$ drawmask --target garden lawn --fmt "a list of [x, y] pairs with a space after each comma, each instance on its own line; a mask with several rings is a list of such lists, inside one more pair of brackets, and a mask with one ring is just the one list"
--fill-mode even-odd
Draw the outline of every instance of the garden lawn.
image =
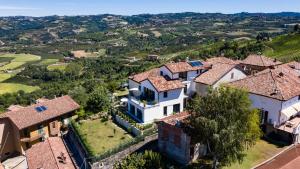
[[[122, 143], [128, 141], [133, 138], [125, 131], [121, 128], [116, 125], [112, 122], [108, 121], [106, 122], [101, 122], [100, 119], [96, 119], [98, 120], [89, 120], [79, 124], [78, 130], [83, 139], [90, 148], [93, 156], [103, 153], [108, 150], [116, 147]], [[115, 134], [114, 132], [115, 129]]]
[[246, 151], [246, 155], [242, 163], [240, 164], [237, 162], [228, 167], [224, 167], [223, 169], [248, 169], [254, 167], [254, 166], [259, 164], [272, 157], [283, 150], [283, 149], [287, 147], [279, 147], [264, 140], [259, 140], [255, 145]]
[[40, 62], [39, 63], [39, 64], [46, 65], [54, 64], [60, 60], [58, 59], [44, 59]]
[[20, 90], [22, 90], [27, 93], [30, 93], [40, 88], [36, 86], [30, 86], [21, 84], [13, 83], [0, 83], [0, 94], [8, 93], [12, 93], [16, 92]]

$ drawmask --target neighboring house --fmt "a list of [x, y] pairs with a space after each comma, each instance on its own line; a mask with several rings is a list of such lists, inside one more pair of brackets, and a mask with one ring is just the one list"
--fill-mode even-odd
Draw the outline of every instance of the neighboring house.
[[60, 137], [51, 137], [42, 142], [40, 142], [32, 146], [30, 149], [26, 150], [26, 154], [28, 166], [29, 169], [75, 169], [75, 167], [62, 140]]
[[159, 60], [159, 56], [157, 55], [148, 55], [147, 58], [148, 61], [158, 61]]
[[182, 124], [183, 124], [185, 119], [186, 119], [191, 115], [187, 112], [182, 112], [168, 117], [166, 117], [157, 122], [158, 130], [158, 143], [159, 151], [163, 153], [168, 157], [178, 162], [178, 163], [186, 165], [192, 161], [196, 160], [199, 156], [202, 156], [206, 154], [206, 147], [202, 145], [198, 144], [193, 144], [191, 140], [193, 138], [183, 131]]
[[51, 100], [39, 102], [39, 103], [26, 107], [20, 107], [16, 109], [15, 107], [13, 111], [9, 111], [1, 115], [0, 120], [0, 132], [1, 148], [2, 148], [0, 161], [17, 154], [22, 154], [33, 145], [40, 142], [49, 137], [59, 136], [62, 125], [68, 123], [68, 118], [74, 115], [75, 111], [81, 107], [78, 104], [68, 96], [63, 96]]
[[298, 73], [293, 69], [284, 65], [282, 65], [271, 69], [267, 69], [263, 71], [248, 77], [247, 78], [230, 83], [229, 85], [244, 89], [246, 89], [249, 93], [249, 98], [251, 99], [253, 107], [261, 110], [261, 123], [264, 127], [265, 133], [277, 133], [283, 136], [282, 138], [289, 141], [299, 143], [300, 119], [298, 116], [300, 112], [300, 79]]
[[128, 113], [136, 120], [141, 123], [151, 123], [156, 119], [160, 119], [167, 116], [183, 111], [186, 105], [187, 100], [195, 91], [193, 79], [208, 69], [205, 65], [198, 61], [190, 61], [192, 62], [187, 62], [169, 63], [164, 65], [159, 68], [154, 69], [129, 77], [129, 88], [130, 94], [128, 100]]
[[281, 64], [283, 64], [275, 59], [272, 59], [262, 55], [257, 55], [251, 54], [253, 55], [250, 55], [245, 59], [240, 62], [243, 68], [247, 75], [251, 75], [258, 72], [265, 70], [265, 69], [280, 65]]
[[208, 90], [211, 86], [212, 89], [219, 87], [221, 84], [230, 82], [245, 78], [246, 74], [238, 68], [239, 65], [235, 63], [223, 62], [224, 63], [214, 61], [215, 63], [209, 62], [212, 63], [211, 69], [210, 69], [197, 77], [194, 81], [195, 81], [195, 91], [200, 95], [206, 95]]

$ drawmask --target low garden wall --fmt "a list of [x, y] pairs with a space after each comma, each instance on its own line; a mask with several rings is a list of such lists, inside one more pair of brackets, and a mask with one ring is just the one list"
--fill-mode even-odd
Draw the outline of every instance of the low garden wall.
[[125, 128], [127, 128], [125, 129], [133, 134], [133, 135], [138, 136], [142, 134], [141, 130], [140, 130], [134, 126], [132, 125], [127, 121], [118, 115], [115, 115], [115, 119], [117, 123]]

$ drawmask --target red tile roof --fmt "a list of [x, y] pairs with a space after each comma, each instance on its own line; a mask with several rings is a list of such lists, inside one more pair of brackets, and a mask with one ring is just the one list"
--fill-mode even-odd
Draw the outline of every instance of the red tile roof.
[[163, 122], [164, 122], [171, 125], [177, 125], [175, 124], [179, 121], [182, 121], [188, 118], [188, 116], [189, 118], [191, 114], [188, 112], [179, 112], [181, 113], [177, 113], [173, 115], [166, 117], [158, 121]]
[[300, 79], [296, 71], [286, 66], [280, 65], [282, 66], [279, 66], [274, 69], [267, 69], [263, 71], [243, 79], [233, 82], [232, 81], [229, 85], [248, 90], [251, 93], [268, 97], [280, 100], [288, 100], [292, 98], [300, 95]]
[[205, 62], [208, 64], [215, 64], [219, 63], [228, 64], [238, 64], [241, 62], [238, 60], [234, 60], [224, 57], [215, 57], [211, 58], [208, 58]]
[[177, 62], [175, 63], [168, 63], [164, 65], [167, 69], [168, 69], [173, 73], [178, 73], [182, 72], [193, 71], [202, 69], [206, 69], [208, 67], [204, 66], [194, 66], [196, 67], [191, 66], [188, 62]]
[[272, 59], [262, 55], [250, 55], [240, 63], [246, 64], [249, 65], [251, 65], [265, 67], [273, 66], [282, 64], [282, 63], [274, 59]]
[[129, 79], [130, 79], [139, 83], [142, 81], [146, 80], [148, 77], [152, 77], [159, 76], [159, 68], [155, 68], [155, 69], [148, 70], [148, 71], [137, 74], [129, 77]]
[[219, 80], [231, 70], [237, 66], [235, 64], [231, 64], [215, 63], [217, 64], [213, 64], [211, 69], [210, 69], [197, 77], [194, 81], [198, 83], [204, 83], [202, 84], [212, 85], [216, 83]]
[[290, 62], [285, 64], [284, 65], [288, 66], [293, 69], [298, 70], [300, 70], [300, 62], [292, 61], [294, 62]]
[[269, 160], [262, 164], [254, 168], [257, 169], [298, 169], [300, 166], [300, 145], [298, 144], [299, 145], [295, 145], [289, 148], [278, 155]]
[[[63, 96], [51, 100], [36, 104], [13, 111], [9, 111], [4, 114], [20, 129], [20, 130], [31, 126], [63, 115], [74, 111], [80, 108], [80, 106], [69, 96]], [[48, 109], [39, 113], [35, 108], [40, 106], [44, 106]]]
[[168, 91], [171, 90], [183, 88], [185, 87], [181, 81], [177, 80], [169, 80], [169, 81], [165, 79], [165, 78], [161, 76], [156, 76], [158, 77], [149, 77], [147, 80], [151, 81], [150, 82], [158, 92]]
[[[29, 169], [36, 169], [40, 168], [47, 169], [75, 169], [75, 167], [69, 155], [63, 142], [60, 137], [51, 137], [42, 142], [38, 143], [32, 146], [30, 149], [26, 150], [26, 155]], [[61, 162], [60, 159], [62, 152], [65, 159], [65, 163]]]

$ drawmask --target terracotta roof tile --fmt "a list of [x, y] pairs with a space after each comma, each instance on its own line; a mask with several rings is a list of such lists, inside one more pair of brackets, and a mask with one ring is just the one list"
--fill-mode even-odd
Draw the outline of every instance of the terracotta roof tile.
[[[63, 96], [55, 99], [32, 105], [27, 107], [21, 108], [15, 111], [10, 111], [5, 113], [6, 116], [11, 119], [11, 120], [18, 128], [19, 129], [23, 129], [30, 126], [37, 124], [68, 113], [76, 110], [80, 108], [80, 106], [69, 96]], [[40, 106], [45, 106], [47, 110], [40, 112], [39, 112], [35, 109]]]
[[148, 79], [158, 92], [161, 92], [171, 90], [182, 88], [186, 87], [182, 84], [182, 82], [178, 80], [169, 80], [169, 81], [165, 79], [165, 78], [161, 76], [156, 76], [158, 77], [149, 77]]
[[145, 80], [149, 77], [159, 76], [159, 68], [155, 68], [155, 69], [148, 70], [148, 71], [137, 74], [129, 77], [129, 79], [130, 79], [139, 83], [140, 83], [140, 82]]
[[[68, 153], [64, 144], [60, 137], [51, 137], [42, 142], [38, 143], [34, 145], [29, 149], [26, 151], [26, 155], [29, 169], [36, 169], [40, 168], [47, 169], [75, 169], [75, 168]], [[65, 159], [65, 163], [61, 162], [60, 163], [60, 159], [62, 152]]]
[[291, 68], [296, 70], [300, 70], [300, 62], [292, 61], [294, 62], [290, 62], [283, 65], [288, 66]]
[[281, 65], [283, 66], [279, 66], [274, 69], [267, 69], [263, 71], [243, 79], [233, 82], [232, 81], [229, 85], [245, 89], [254, 94], [261, 95], [272, 98], [280, 100], [288, 100], [292, 98], [300, 95], [300, 79], [296, 71], [286, 66]]
[[282, 63], [274, 59], [272, 59], [262, 55], [250, 55], [245, 59], [241, 62], [241, 63], [249, 65], [253, 65], [257, 66], [266, 67], [278, 65], [282, 64]]
[[219, 63], [228, 64], [238, 64], [241, 62], [238, 60], [234, 60], [224, 57], [215, 57], [211, 58], [208, 58], [205, 62], [208, 64], [215, 64]]
[[217, 63], [213, 65], [212, 64], [212, 68], [202, 74], [199, 75], [194, 81], [198, 83], [204, 83], [202, 84], [212, 85], [214, 84], [220, 79], [227, 73], [231, 70], [237, 66], [234, 64], [229, 64]]
[[161, 121], [171, 125], [175, 125], [178, 121], [182, 121], [188, 118], [189, 116], [190, 118], [190, 113], [188, 112], [179, 112], [181, 113], [177, 113], [173, 115], [166, 117], [158, 121]]
[[299, 145], [295, 145], [289, 148], [278, 155], [277, 155], [271, 159], [270, 159], [261, 165], [254, 168], [257, 169], [295, 169], [299, 168], [300, 164], [300, 145], [298, 144]]
[[200, 66], [194, 66], [196, 67], [191, 66], [188, 62], [178, 62], [174, 63], [168, 63], [164, 65], [167, 69], [168, 69], [173, 73], [178, 73], [182, 72], [193, 71], [203, 69], [207, 69], [207, 66], [206, 65]]

